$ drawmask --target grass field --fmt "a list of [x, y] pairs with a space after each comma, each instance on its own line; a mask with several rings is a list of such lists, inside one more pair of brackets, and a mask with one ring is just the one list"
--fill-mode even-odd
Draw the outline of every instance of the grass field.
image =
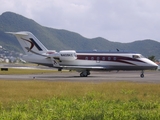
[[52, 70], [48, 69], [50, 70], [40, 69], [27, 69], [29, 70], [25, 69], [19, 69], [9, 68], [8, 71], [0, 71], [0, 74], [3, 75], [13, 75], [18, 74], [16, 75], [29, 74], [37, 74], [46, 73], [59, 72], [56, 70]]
[[[26, 81], [0, 80], [0, 120], [62, 120], [160, 120], [160, 84], [139, 83], [129, 82], [106, 82], [102, 83], [86, 82], [56, 82], [42, 81], [30, 80]], [[21, 74], [25, 71], [21, 72], [18, 73]]]

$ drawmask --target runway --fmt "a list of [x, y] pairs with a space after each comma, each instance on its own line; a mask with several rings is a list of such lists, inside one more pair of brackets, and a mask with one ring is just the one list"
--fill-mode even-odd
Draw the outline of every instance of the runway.
[[81, 77], [80, 78], [79, 73], [75, 72], [55, 72], [48, 74], [49, 73], [42, 74], [38, 74], [20, 75], [0, 75], [0, 80], [34, 80], [57, 81], [62, 81], [79, 82], [103, 82], [120, 81], [128, 81], [132, 82], [147, 83], [160, 83], [160, 71], [145, 71], [144, 75], [146, 76], [143, 78], [140, 77], [140, 71], [121, 71], [117, 73], [118, 72], [114, 71], [112, 72], [92, 72], [90, 73], [92, 74], [87, 77]]

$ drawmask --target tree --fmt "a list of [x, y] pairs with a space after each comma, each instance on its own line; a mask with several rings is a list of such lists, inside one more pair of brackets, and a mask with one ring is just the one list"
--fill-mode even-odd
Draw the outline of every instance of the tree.
[[153, 55], [151, 56], [150, 56], [147, 58], [154, 62], [156, 61], [155, 56]]

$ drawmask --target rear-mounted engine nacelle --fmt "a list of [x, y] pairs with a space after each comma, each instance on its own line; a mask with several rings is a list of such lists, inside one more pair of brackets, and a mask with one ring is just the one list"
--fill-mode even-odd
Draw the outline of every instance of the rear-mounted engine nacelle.
[[70, 51], [60, 51], [59, 54], [59, 58], [62, 62], [63, 60], [70, 61], [78, 59], [77, 58], [76, 51], [72, 50], [68, 50]]

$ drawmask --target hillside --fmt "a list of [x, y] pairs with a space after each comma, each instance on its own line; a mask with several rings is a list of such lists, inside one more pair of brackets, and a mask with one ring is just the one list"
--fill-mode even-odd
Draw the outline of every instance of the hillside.
[[128, 51], [132, 51], [140, 53], [147, 57], [153, 55], [155, 55], [159, 60], [160, 56], [160, 43], [152, 40], [145, 40], [137, 41], [130, 43], [126, 43], [112, 42], [103, 38], [99, 37], [91, 39], [86, 38], [77, 33], [64, 30], [55, 29], [42, 26], [34, 21], [34, 20], [29, 19], [17, 14], [10, 12], [6, 12], [1, 15], [0, 16], [0, 45], [1, 45], [10, 50], [21, 51], [19, 43], [17, 41], [14, 36], [6, 34], [5, 32], [8, 31], [14, 32], [21, 31], [30, 31], [49, 49], [57, 50], [58, 51], [63, 49], [64, 50], [68, 49], [83, 50], [91, 50], [95, 49], [100, 50], [116, 50], [117, 47], [120, 50]]

